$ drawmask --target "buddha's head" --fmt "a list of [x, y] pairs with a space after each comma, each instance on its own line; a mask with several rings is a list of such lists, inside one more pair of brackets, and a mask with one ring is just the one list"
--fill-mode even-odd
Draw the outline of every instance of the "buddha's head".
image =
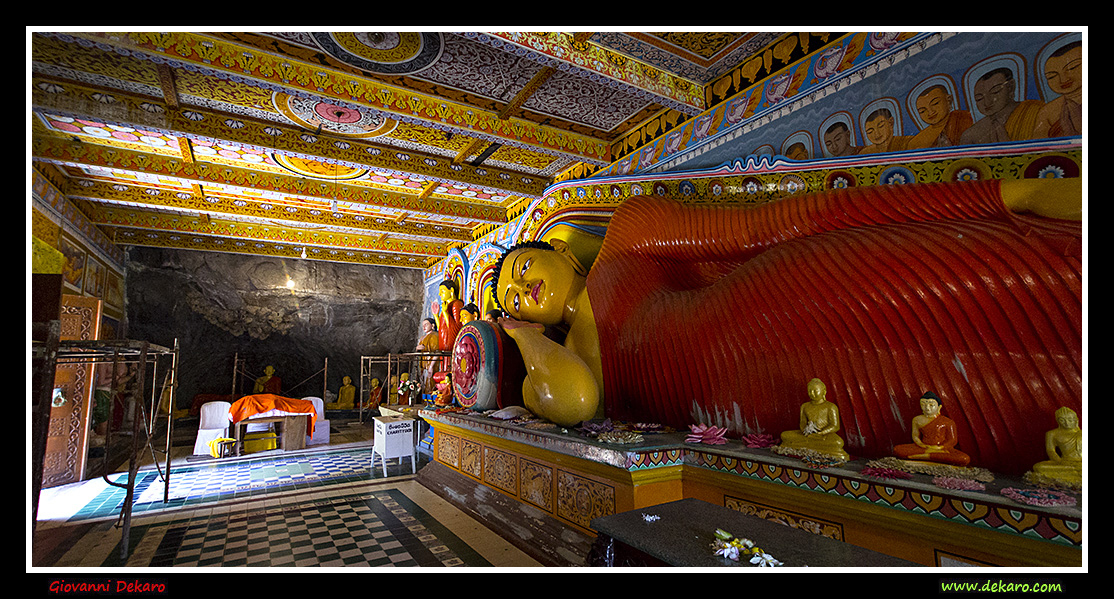
[[378, 387], [380, 384], [380, 380], [377, 378], [372, 378], [370, 382], [371, 387], [374, 388]]
[[942, 401], [931, 391], [925, 393], [920, 399], [920, 405], [923, 415], [930, 417], [934, 417], [938, 415], [942, 406]]
[[1055, 418], [1060, 428], [1067, 429], [1073, 429], [1078, 428], [1078, 417], [1076, 412], [1067, 406], [1064, 406], [1055, 411]]
[[456, 282], [451, 279], [446, 279], [439, 285], [439, 296], [444, 306], [458, 298], [459, 291]]
[[346, 386], [350, 385], [352, 381], [350, 377], [348, 376], [343, 376], [342, 378], [342, 382], [344, 386]]
[[929, 125], [936, 125], [944, 121], [952, 110], [952, 98], [943, 85], [935, 85], [922, 92], [915, 101], [917, 113], [923, 121]]
[[270, 376], [274, 375], [275, 369], [273, 366], [269, 365], [265, 367], [264, 371], [265, 375]]
[[808, 394], [811, 401], [818, 403], [825, 400], [826, 396], [826, 386], [819, 378], [815, 378], [810, 380], [807, 386]]
[[512, 318], [547, 325], [553, 325], [563, 322], [565, 309], [575, 299], [570, 296], [583, 285], [584, 276], [577, 271], [575, 258], [566, 242], [555, 238], [552, 243], [531, 241], [515, 245], [502, 256], [495, 268], [496, 285], [494, 295], [499, 307]]
[[460, 317], [460, 323], [465, 324], [478, 319], [479, 315], [479, 308], [473, 303], [469, 303], [461, 310]]
[[421, 330], [423, 335], [429, 334], [435, 330], [435, 326], [434, 321], [430, 318], [426, 318], [421, 321]]

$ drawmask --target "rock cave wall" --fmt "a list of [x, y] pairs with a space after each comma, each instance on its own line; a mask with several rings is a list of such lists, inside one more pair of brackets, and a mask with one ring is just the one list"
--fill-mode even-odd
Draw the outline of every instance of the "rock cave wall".
[[[177, 408], [188, 407], [196, 394], [232, 394], [233, 362], [238, 352], [250, 380], [259, 375], [271, 364], [282, 381], [283, 395], [291, 397], [323, 396], [325, 385], [325, 363], [328, 358], [327, 391], [334, 394], [348, 375], [359, 386], [360, 356], [413, 351], [417, 341], [424, 291], [421, 270], [151, 248], [131, 247], [127, 255], [127, 337], [171, 347], [177, 337], [180, 350]], [[242, 383], [240, 393], [251, 393], [251, 380]], [[293, 289], [285, 287], [288, 278], [296, 283]]]

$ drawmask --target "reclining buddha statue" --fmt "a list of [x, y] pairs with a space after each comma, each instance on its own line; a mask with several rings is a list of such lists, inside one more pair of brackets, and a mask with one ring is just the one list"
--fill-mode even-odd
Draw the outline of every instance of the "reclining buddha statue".
[[[1066, 405], [1079, 410], [1082, 399], [1082, 187], [1080, 179], [1026, 180], [854, 187], [786, 198], [755, 206], [731, 204], [686, 205], [666, 198], [637, 196], [626, 200], [615, 210], [595, 261], [586, 269], [565, 242], [525, 242], [507, 250], [496, 267], [494, 297], [510, 318], [503, 327], [519, 346], [528, 373], [522, 387], [524, 406], [538, 415], [568, 427], [597, 416], [685, 427], [700, 422], [725, 427], [733, 436], [790, 429], [798, 425], [801, 384], [818, 377], [838, 403], [848, 452], [865, 457], [884, 456], [910, 436], [899, 414], [917, 411], [921, 390], [932, 389], [952, 410], [957, 434], [973, 463], [1003, 472], [1022, 473], [1043, 456], [1043, 434], [1034, 415]], [[546, 337], [541, 325], [568, 327], [563, 344]]]

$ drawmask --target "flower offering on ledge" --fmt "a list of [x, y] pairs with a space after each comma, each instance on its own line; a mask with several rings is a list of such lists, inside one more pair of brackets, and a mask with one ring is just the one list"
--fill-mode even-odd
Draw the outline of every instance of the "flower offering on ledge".
[[1049, 489], [1021, 489], [1010, 487], [1001, 490], [1001, 494], [1017, 502], [1035, 506], [1048, 507], [1064, 506], [1069, 507], [1074, 506], [1078, 503], [1075, 498], [1067, 493]]
[[609, 443], [626, 444], [643, 442], [643, 438], [640, 434], [627, 431], [612, 431], [600, 433], [597, 437], [597, 440], [603, 443]]
[[749, 539], [735, 537], [722, 529], [715, 529], [715, 539], [711, 545], [716, 555], [739, 562], [740, 556], [751, 555], [749, 563], [764, 567], [771, 567], [784, 565], [778, 560], [764, 552]]
[[911, 479], [913, 475], [904, 471], [891, 468], [872, 466], [868, 466], [861, 469], [861, 474], [869, 477], [885, 479]]
[[976, 491], [984, 491], [986, 487], [984, 484], [975, 480], [955, 477], [941, 476], [937, 476], [933, 478], [933, 484], [939, 487], [953, 490]]
[[1069, 492], [1080, 493], [1082, 490], [1082, 484], [1075, 484], [1065, 480], [1044, 475], [1030, 470], [1022, 477], [1025, 482], [1038, 487], [1055, 489]]
[[590, 436], [613, 431], [615, 427], [609, 418], [601, 422], [597, 423], [590, 421], [585, 421], [581, 422], [578, 428], [581, 432]]
[[746, 448], [767, 448], [777, 444], [778, 439], [772, 435], [764, 433], [757, 433], [755, 434], [744, 435], [741, 439], [741, 441]]
[[699, 425], [690, 425], [691, 432], [685, 439], [685, 443], [700, 443], [714, 445], [727, 444], [725, 436], [728, 429], [707, 425], [701, 424]]

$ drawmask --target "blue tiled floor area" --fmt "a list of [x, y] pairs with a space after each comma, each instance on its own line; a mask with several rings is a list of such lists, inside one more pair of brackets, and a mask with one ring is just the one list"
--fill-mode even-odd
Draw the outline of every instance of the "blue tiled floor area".
[[[153, 470], [140, 471], [136, 479], [133, 515], [138, 515], [148, 511], [192, 507], [206, 503], [259, 496], [276, 491], [310, 489], [322, 486], [384, 478], [381, 460], [373, 467], [370, 447], [330, 451], [211, 463], [196, 465], [174, 463], [170, 472], [169, 501], [164, 503], [166, 486], [158, 472]], [[70, 522], [118, 515], [126, 496], [125, 489], [107, 485], [104, 490], [71, 517]], [[408, 458], [388, 461], [387, 476], [410, 474], [413, 470]], [[120, 473], [108, 477], [114, 482], [126, 483], [127, 473]], [[419, 466], [424, 458], [419, 453]]]

